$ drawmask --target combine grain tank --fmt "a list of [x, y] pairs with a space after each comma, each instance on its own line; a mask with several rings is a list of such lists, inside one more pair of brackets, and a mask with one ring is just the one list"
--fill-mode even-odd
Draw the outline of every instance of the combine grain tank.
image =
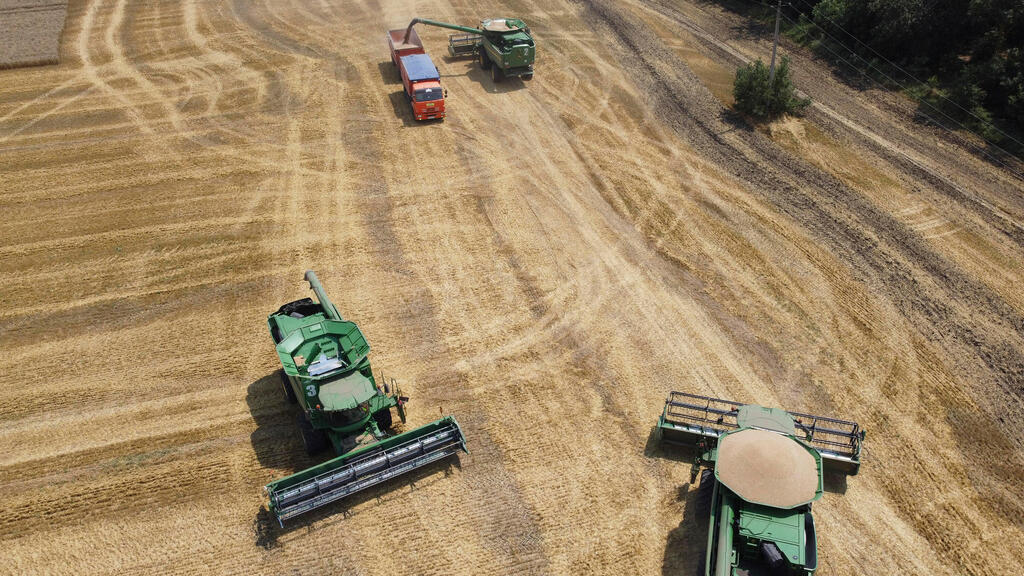
[[696, 504], [697, 513], [706, 516], [708, 530], [704, 566], [700, 573], [705, 576], [737, 576], [742, 574], [809, 575], [817, 569], [816, 536], [811, 504], [822, 497], [824, 471], [854, 475], [858, 473], [864, 432], [857, 423], [677, 392], [672, 392], [666, 401], [657, 429], [661, 441], [695, 449], [697, 453], [691, 474], [691, 484], [700, 475]]
[[450, 416], [402, 434], [391, 433], [393, 408], [404, 424], [406, 399], [393, 383], [376, 383], [368, 357], [371, 348], [356, 324], [344, 320], [326, 295], [314, 272], [308, 270], [305, 276], [318, 301], [307, 298], [286, 304], [268, 317], [268, 326], [283, 368], [282, 383], [287, 400], [300, 406], [299, 429], [306, 450], [311, 456], [330, 448], [338, 457], [266, 485], [270, 509], [281, 522], [415, 469], [465, 450], [465, 439], [455, 418]]

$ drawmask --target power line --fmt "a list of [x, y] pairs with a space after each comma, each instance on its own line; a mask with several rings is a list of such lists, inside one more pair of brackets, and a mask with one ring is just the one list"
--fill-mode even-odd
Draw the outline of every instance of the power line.
[[[1022, 174], [1009, 165], [990, 153], [982, 147], [976, 145], [972, 145], [969, 140], [964, 139], [963, 142], [970, 147], [977, 150], [1002, 166], [1018, 178], [1024, 180], [1024, 174]], [[838, 53], [826, 44], [822, 45], [838, 59], [855, 70], [860, 71], [858, 67]], [[952, 135], [957, 136], [955, 131], [943, 124], [933, 117], [922, 113], [928, 119]], [[923, 102], [945, 117], [962, 126], [959, 122], [929, 103]], [[887, 78], [905, 90], [908, 88], [890, 76], [883, 71], [875, 68]], [[996, 145], [986, 140], [990, 145], [1011, 157], [1015, 157]], [[824, 33], [834, 40], [841, 46], [848, 49], [846, 46], [822, 29]], [[785, 15], [782, 16], [794, 25], [798, 24], [794, 20]], [[880, 85], [884, 87], [878, 80], [867, 76]]]
[[[823, 15], [826, 20], [862, 46], [869, 50], [888, 64], [901, 72], [911, 79], [920, 84], [927, 84], [886, 57], [858, 38], [827, 16]], [[1009, 134], [1005, 132], [990, 122], [985, 120], [948, 97], [939, 94], [940, 97], [981, 122], [989, 126], [1024, 149], [1024, 144]], [[843, 44], [819, 25], [813, 18], [807, 18], [816, 27], [845, 48], [850, 49]], [[810, 4], [807, 0], [797, 0], [812, 10], [813, 15], [814, 5]], [[851, 54], [856, 55], [868, 65], [874, 67], [867, 60], [850, 50]], [[984, 137], [979, 134], [977, 135], [987, 141]], [[970, 130], [957, 121], [965, 129]], [[933, 6], [937, 0], [932, 2]], [[1006, 152], [1000, 148], [1001, 151]]]

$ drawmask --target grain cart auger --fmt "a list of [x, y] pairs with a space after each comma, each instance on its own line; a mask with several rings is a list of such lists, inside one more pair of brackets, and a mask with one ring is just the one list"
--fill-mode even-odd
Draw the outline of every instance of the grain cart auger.
[[299, 427], [306, 452], [312, 455], [331, 447], [338, 457], [268, 484], [269, 507], [283, 527], [284, 521], [466, 449], [464, 436], [455, 418], [449, 416], [408, 432], [395, 435], [389, 433], [392, 423], [391, 407], [395, 408], [402, 422], [406, 421], [405, 398], [393, 382], [379, 385], [374, 378], [368, 356], [370, 347], [357, 325], [344, 320], [327, 296], [313, 271], [307, 271], [305, 276], [318, 301], [306, 298], [286, 304], [268, 317], [268, 326], [283, 368], [282, 382], [287, 399], [302, 406]]
[[478, 28], [457, 25], [428, 19], [414, 18], [408, 26], [405, 37], [407, 43], [414, 26], [418, 23], [455, 30], [465, 33], [460, 35], [454, 34], [449, 36], [449, 54], [453, 57], [476, 57], [484, 70], [490, 70], [493, 82], [499, 82], [505, 77], [522, 77], [525, 81], [533, 78], [535, 55], [535, 43], [529, 29], [522, 20], [514, 18], [495, 18], [482, 20]]
[[810, 575], [817, 569], [816, 537], [811, 504], [822, 496], [824, 471], [855, 475], [859, 469], [864, 431], [857, 423], [672, 391], [656, 427], [661, 441], [695, 449], [697, 453], [691, 473], [691, 484], [701, 475], [695, 503], [698, 514], [706, 515], [708, 530], [704, 567], [699, 573], [705, 576], [738, 576], [743, 574]]

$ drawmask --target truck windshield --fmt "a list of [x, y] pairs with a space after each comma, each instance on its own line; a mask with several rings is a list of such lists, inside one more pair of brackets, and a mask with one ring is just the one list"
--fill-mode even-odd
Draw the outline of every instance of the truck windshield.
[[442, 88], [427, 88], [415, 91], [415, 100], [418, 102], [422, 102], [438, 100], [442, 99]]

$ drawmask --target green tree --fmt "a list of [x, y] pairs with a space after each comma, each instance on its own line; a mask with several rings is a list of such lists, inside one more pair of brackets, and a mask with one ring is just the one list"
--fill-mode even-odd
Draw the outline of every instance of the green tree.
[[810, 99], [798, 98], [790, 77], [788, 57], [783, 56], [776, 71], [774, 82], [770, 82], [770, 74], [767, 66], [760, 60], [739, 68], [734, 81], [734, 92], [735, 108], [739, 111], [760, 119], [771, 119], [787, 113], [794, 114], [799, 113], [810, 104]]

